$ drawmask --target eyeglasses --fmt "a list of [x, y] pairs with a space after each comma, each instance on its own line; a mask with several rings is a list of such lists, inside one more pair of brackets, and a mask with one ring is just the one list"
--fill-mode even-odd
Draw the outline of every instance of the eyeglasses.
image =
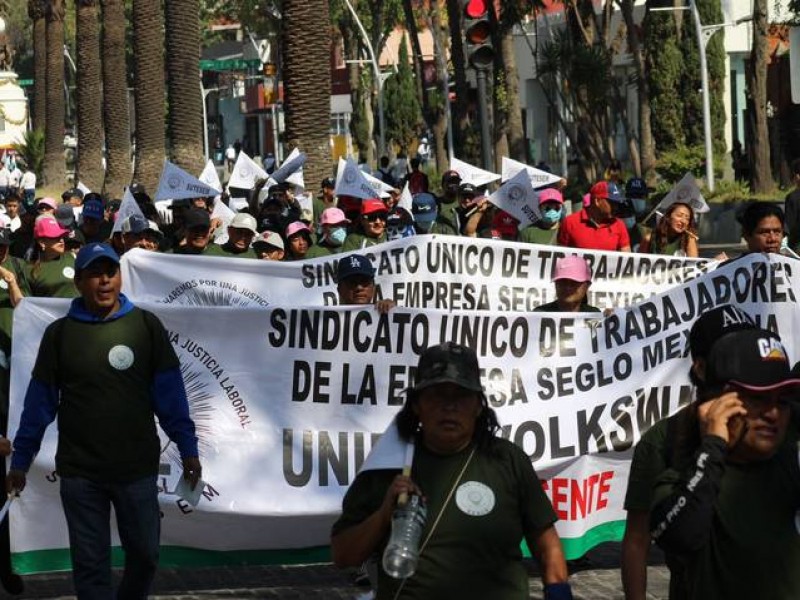
[[370, 222], [373, 222], [379, 220], [386, 222], [388, 217], [388, 213], [380, 212], [372, 213], [363, 216], [364, 219]]

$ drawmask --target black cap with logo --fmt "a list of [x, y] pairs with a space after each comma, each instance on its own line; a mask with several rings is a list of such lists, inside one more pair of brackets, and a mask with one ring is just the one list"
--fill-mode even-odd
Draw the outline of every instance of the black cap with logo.
[[471, 348], [451, 342], [426, 348], [420, 356], [416, 376], [415, 391], [420, 391], [426, 388], [442, 383], [453, 383], [466, 389], [478, 392], [484, 391], [480, 379], [480, 373], [477, 355]]

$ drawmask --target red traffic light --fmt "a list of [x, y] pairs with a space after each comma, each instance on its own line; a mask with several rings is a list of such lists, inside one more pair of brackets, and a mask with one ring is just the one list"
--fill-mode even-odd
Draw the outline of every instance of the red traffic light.
[[465, 13], [468, 17], [476, 19], [484, 17], [488, 12], [488, 0], [469, 0], [466, 5], [465, 9]]

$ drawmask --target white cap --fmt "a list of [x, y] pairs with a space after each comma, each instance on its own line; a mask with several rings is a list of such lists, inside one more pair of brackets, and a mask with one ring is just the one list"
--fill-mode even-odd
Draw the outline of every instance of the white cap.
[[229, 224], [229, 227], [248, 230], [255, 234], [257, 233], [257, 223], [255, 218], [251, 214], [239, 212], [235, 215]]
[[258, 236], [254, 242], [254, 244], [259, 242], [267, 244], [278, 248], [285, 251], [285, 247], [283, 239], [277, 232], [271, 231], [265, 231], [260, 235]]

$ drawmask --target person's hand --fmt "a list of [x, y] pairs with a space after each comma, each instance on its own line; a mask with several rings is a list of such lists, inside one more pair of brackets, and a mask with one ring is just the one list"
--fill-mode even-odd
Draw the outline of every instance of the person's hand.
[[[738, 441], [738, 431], [742, 426], [739, 416], [745, 416], [747, 412], [736, 391], [729, 391], [724, 393], [719, 397], [701, 404], [698, 409], [698, 416], [700, 423], [700, 427], [702, 435], [714, 435], [720, 437], [730, 446]], [[737, 435], [731, 435], [732, 428]]]
[[16, 275], [10, 270], [0, 266], [0, 278], [7, 283], [9, 287], [11, 287], [16, 284]]
[[222, 220], [220, 218], [216, 217], [210, 220], [210, 230], [212, 233], [216, 231], [222, 224]]
[[202, 468], [198, 457], [188, 457], [183, 459], [183, 478], [189, 482], [191, 490], [194, 490], [202, 474]]
[[728, 256], [725, 252], [721, 252], [719, 253], [713, 257], [713, 260], [718, 261], [724, 261], [729, 260]]
[[14, 494], [19, 495], [24, 489], [26, 485], [26, 472], [12, 468], [6, 475], [6, 492], [9, 494]]
[[402, 475], [397, 475], [388, 489], [385, 496], [380, 509], [384, 522], [388, 524], [391, 523], [392, 516], [397, 503], [397, 497], [404, 493], [408, 495], [413, 494], [422, 495], [419, 488], [410, 477]]
[[379, 314], [388, 314], [389, 311], [396, 306], [395, 300], [390, 299], [384, 299], [376, 302], [375, 307]]
[[0, 456], [9, 456], [12, 452], [12, 445], [9, 439], [4, 437], [0, 437]]

